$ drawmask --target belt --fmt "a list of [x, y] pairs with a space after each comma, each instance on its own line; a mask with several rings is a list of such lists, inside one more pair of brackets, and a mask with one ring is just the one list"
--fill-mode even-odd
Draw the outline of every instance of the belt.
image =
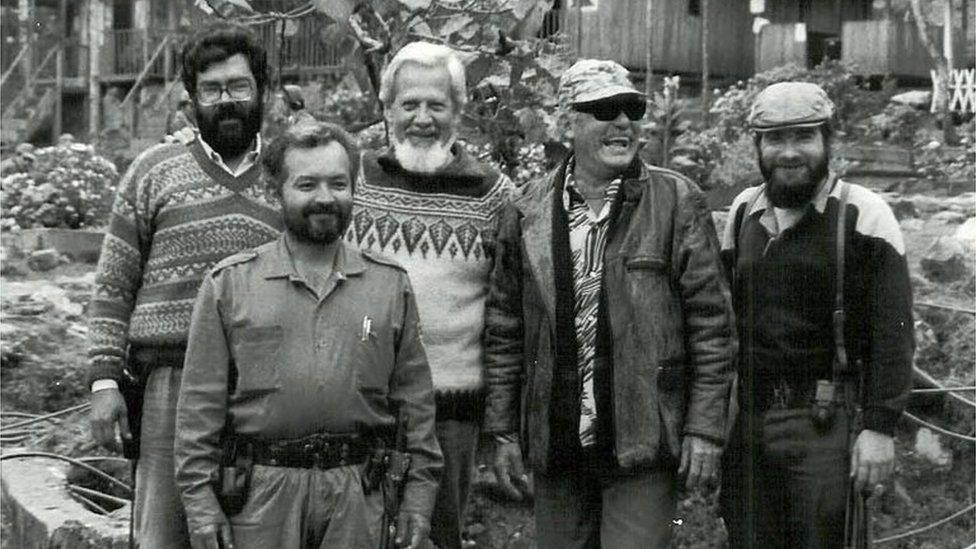
[[283, 467], [324, 470], [347, 465], [355, 465], [364, 463], [379, 445], [377, 439], [370, 440], [355, 434], [345, 435], [315, 434], [296, 439], [273, 441], [248, 440], [245, 451], [250, 451], [254, 464]]
[[[815, 405], [818, 380], [788, 380], [783, 378], [759, 380], [755, 385], [754, 394], [755, 411], [760, 412], [771, 410], [779, 410], [808, 408]], [[850, 402], [854, 387], [853, 383], [842, 381], [834, 392], [833, 402], [839, 404]], [[747, 401], [743, 397], [739, 402], [743, 404]], [[749, 390], [746, 386], [742, 390]]]

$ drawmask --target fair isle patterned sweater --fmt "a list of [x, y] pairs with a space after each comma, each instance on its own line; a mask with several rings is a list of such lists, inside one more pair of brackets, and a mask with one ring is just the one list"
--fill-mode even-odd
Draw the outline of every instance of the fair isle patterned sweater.
[[120, 183], [102, 246], [89, 313], [91, 379], [120, 379], [127, 345], [184, 347], [187, 339], [192, 308], [202, 278], [215, 263], [228, 256], [275, 239], [280, 232], [281, 222], [277, 204], [259, 183], [259, 165], [255, 164], [235, 178], [215, 163], [197, 140], [187, 144], [178, 143], [156, 145], [142, 153], [131, 165]]
[[510, 179], [470, 157], [459, 144], [454, 146], [455, 159], [436, 174], [427, 176], [405, 171], [390, 153], [363, 153], [361, 174], [355, 190], [353, 220], [346, 236], [347, 240], [360, 248], [384, 254], [400, 263], [408, 271], [417, 299], [424, 343], [432, 372], [438, 407], [438, 419], [474, 419], [481, 414], [477, 401], [483, 390], [483, 324], [489, 274], [493, 263], [497, 215], [515, 188]]

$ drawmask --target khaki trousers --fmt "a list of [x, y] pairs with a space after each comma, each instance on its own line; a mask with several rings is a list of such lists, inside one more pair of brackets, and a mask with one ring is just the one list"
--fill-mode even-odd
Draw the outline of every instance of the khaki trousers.
[[277, 467], [256, 465], [253, 470], [247, 502], [239, 513], [229, 518], [232, 527], [235, 549], [374, 549], [378, 547], [382, 516], [382, 494], [377, 490], [367, 496], [363, 493], [359, 466], [345, 466], [324, 470]]

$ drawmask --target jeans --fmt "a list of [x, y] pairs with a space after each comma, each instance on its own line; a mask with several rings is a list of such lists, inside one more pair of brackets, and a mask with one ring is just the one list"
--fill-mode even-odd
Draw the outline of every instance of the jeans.
[[152, 368], [148, 378], [145, 393], [141, 426], [140, 455], [136, 468], [133, 526], [137, 546], [141, 549], [174, 549], [190, 547], [185, 513], [175, 479], [174, 448], [176, 407], [180, 388], [181, 368], [160, 364]]

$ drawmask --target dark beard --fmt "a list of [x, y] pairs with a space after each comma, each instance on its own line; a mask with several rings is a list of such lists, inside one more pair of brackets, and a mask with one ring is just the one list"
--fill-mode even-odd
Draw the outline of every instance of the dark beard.
[[241, 155], [249, 149], [261, 127], [263, 116], [263, 108], [260, 102], [253, 102], [225, 102], [210, 106], [204, 106], [196, 105], [198, 125], [202, 139], [212, 148], [224, 158], [233, 158]]
[[[310, 243], [329, 244], [341, 238], [349, 224], [351, 216], [351, 206], [347, 207], [335, 205], [324, 207], [309, 206], [296, 213], [292, 210], [285, 210], [283, 214], [284, 222], [287, 229], [297, 240]], [[335, 222], [321, 226], [316, 226], [309, 220], [309, 216], [320, 213], [333, 215]]]
[[810, 176], [807, 182], [797, 185], [787, 185], [774, 179], [773, 167], [764, 162], [761, 155], [759, 161], [760, 169], [767, 184], [766, 189], [767, 197], [774, 207], [783, 208], [795, 208], [802, 207], [813, 199], [819, 184], [829, 173], [829, 153], [824, 155], [821, 161], [810, 167]]

